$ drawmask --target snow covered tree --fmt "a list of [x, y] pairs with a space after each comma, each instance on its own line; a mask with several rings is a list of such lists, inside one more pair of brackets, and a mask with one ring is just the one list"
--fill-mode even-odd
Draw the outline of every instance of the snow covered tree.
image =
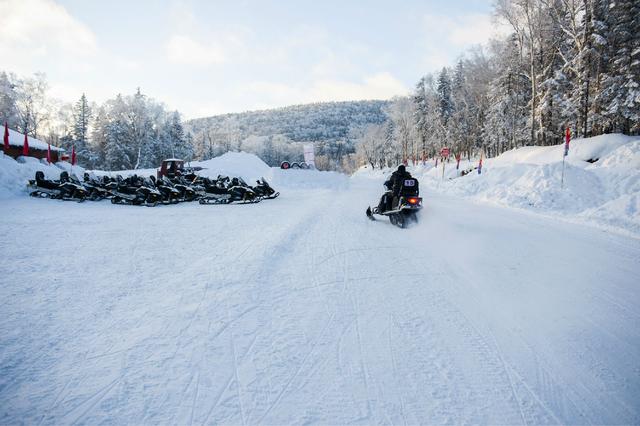
[[6, 121], [10, 127], [16, 127], [18, 119], [17, 102], [18, 92], [17, 94], [16, 87], [15, 76], [10, 75], [3, 71], [0, 74], [0, 125], [4, 125]]
[[72, 118], [73, 122], [71, 132], [70, 143], [62, 144], [70, 151], [74, 145], [79, 162], [86, 165], [94, 164], [96, 159], [94, 153], [89, 144], [89, 124], [92, 116], [92, 112], [85, 94], [83, 93], [81, 97], [73, 107]]
[[88, 143], [89, 125], [92, 113], [85, 94], [83, 93], [81, 97], [75, 105], [73, 115], [74, 122], [73, 127], [73, 137], [77, 144], [76, 150], [86, 149]]
[[454, 110], [454, 104], [452, 98], [452, 85], [448, 70], [443, 68], [438, 77], [437, 84], [438, 106], [438, 110], [441, 127], [445, 129], [442, 136], [446, 135], [450, 118], [453, 114]]
[[49, 88], [43, 73], [35, 73], [33, 77], [28, 78], [21, 80], [17, 87], [16, 110], [17, 108], [17, 121], [16, 125], [21, 132], [29, 135], [35, 138], [39, 136], [39, 131], [44, 122], [49, 119], [50, 113], [49, 105], [47, 101], [46, 93]]
[[607, 15], [605, 19], [608, 27], [608, 62], [609, 66], [603, 76], [602, 89], [605, 106], [603, 114], [606, 121], [605, 131], [629, 133], [633, 130], [637, 132], [640, 118], [640, 16], [640, 6], [636, 0], [622, 0], [610, 3]]
[[170, 157], [191, 160], [194, 155], [194, 151], [193, 146], [187, 141], [187, 135], [184, 130], [180, 115], [178, 111], [174, 111], [173, 113], [170, 113], [168, 119], [165, 121], [161, 130], [161, 155], [158, 157], [168, 158]]

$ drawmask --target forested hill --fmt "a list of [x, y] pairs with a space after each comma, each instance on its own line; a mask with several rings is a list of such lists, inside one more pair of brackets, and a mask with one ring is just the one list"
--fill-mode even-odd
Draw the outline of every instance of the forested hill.
[[226, 134], [234, 138], [244, 139], [250, 136], [265, 136], [282, 135], [294, 142], [309, 141], [331, 142], [347, 138], [349, 128], [382, 123], [387, 119], [382, 108], [390, 102], [377, 100], [368, 101], [353, 101], [318, 103], [290, 106], [282, 108], [221, 115], [204, 118], [192, 119], [186, 123], [186, 127], [195, 135], [210, 132], [216, 134]]

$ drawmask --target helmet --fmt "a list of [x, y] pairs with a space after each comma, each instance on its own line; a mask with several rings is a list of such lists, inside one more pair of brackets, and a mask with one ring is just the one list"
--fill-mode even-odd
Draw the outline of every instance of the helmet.
[[406, 168], [405, 165], [401, 165], [403, 164], [399, 165], [397, 171], [401, 173], [402, 173], [406, 172]]

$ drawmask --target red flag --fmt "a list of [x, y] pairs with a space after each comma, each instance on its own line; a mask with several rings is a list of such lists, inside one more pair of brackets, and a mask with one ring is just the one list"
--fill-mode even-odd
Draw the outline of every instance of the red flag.
[[73, 145], [72, 149], [71, 160], [71, 164], [72, 166], [76, 164], [76, 158], [75, 145]]
[[481, 154], [478, 167], [478, 174], [481, 174], [482, 170], [483, 156], [483, 152], [481, 152]]
[[29, 152], [28, 136], [25, 133], [24, 139], [23, 152], [23, 156], [28, 156]]
[[5, 120], [4, 133], [4, 146], [5, 152], [9, 150], [9, 134], [7, 122]]
[[565, 133], [565, 147], [564, 156], [567, 156], [569, 151], [569, 146], [571, 138], [571, 131], [569, 127], [567, 127]]
[[51, 149], [50, 144], [48, 144], [47, 157], [47, 162], [50, 163], [51, 163]]
[[456, 166], [456, 170], [460, 169], [459, 168], [459, 164], [461, 159], [461, 155], [459, 152], [455, 157], [457, 162]]

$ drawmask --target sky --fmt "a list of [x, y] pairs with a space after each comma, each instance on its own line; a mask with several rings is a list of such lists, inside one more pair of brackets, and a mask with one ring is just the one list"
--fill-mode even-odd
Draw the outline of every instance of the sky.
[[84, 91], [90, 101], [103, 102], [119, 93], [132, 94], [139, 86], [143, 93], [179, 111], [188, 118], [314, 102], [371, 99], [385, 99], [409, 93], [421, 76], [452, 64], [468, 49], [489, 40], [498, 27], [491, 19], [491, 0], [430, 0], [382, 1], [234, 0], [149, 1], [145, 0], [0, 0], [0, 69], [25, 76], [44, 71], [50, 86], [49, 94], [64, 101], [76, 101]]

